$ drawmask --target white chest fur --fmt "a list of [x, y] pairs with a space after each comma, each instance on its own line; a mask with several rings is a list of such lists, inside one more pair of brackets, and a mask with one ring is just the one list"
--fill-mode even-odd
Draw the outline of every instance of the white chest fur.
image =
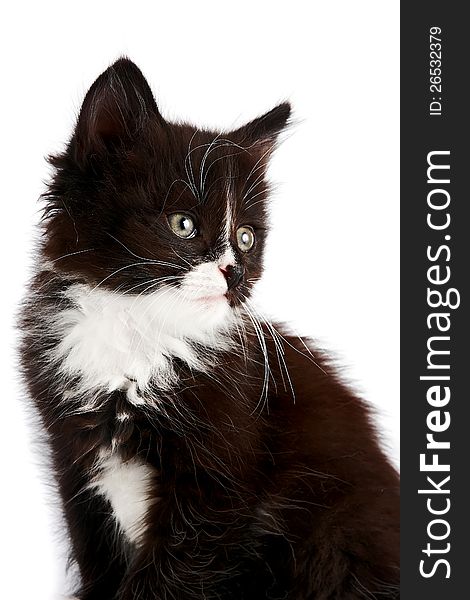
[[125, 462], [117, 454], [113, 454], [102, 451], [100, 458], [96, 466], [96, 471], [89, 487], [93, 489], [108, 500], [112, 508], [113, 515], [120, 529], [131, 543], [138, 545], [145, 530], [146, 518], [149, 508], [156, 500], [155, 494], [156, 488], [155, 473], [151, 466], [137, 458], [133, 458]]
[[[118, 294], [81, 285], [73, 285], [66, 294], [73, 306], [54, 317], [53, 327], [62, 339], [56, 348], [55, 357], [62, 374], [80, 375], [80, 391], [127, 389], [129, 400], [139, 403], [136, 390], [144, 391], [151, 379], [164, 389], [169, 389], [176, 380], [171, 358], [178, 357], [192, 368], [203, 370], [212, 350], [224, 347], [231, 312], [225, 302], [208, 310], [197, 306], [177, 290], [168, 288], [151, 295], [134, 296]], [[208, 351], [201, 354], [195, 351], [195, 343], [204, 345]]]

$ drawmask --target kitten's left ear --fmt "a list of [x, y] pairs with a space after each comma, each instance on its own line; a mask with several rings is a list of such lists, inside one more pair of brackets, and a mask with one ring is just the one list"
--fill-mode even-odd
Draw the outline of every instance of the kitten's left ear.
[[152, 118], [164, 122], [159, 112], [151, 90], [144, 76], [138, 67], [130, 60], [126, 58], [120, 58], [97, 78], [86, 95], [79, 116], [74, 135], [76, 159], [83, 163], [91, 156], [100, 156], [116, 148], [129, 145]]
[[243, 141], [242, 145], [250, 144], [264, 150], [268, 154], [274, 147], [280, 133], [288, 126], [291, 113], [291, 107], [288, 101], [280, 104], [271, 110], [236, 130], [233, 134]]

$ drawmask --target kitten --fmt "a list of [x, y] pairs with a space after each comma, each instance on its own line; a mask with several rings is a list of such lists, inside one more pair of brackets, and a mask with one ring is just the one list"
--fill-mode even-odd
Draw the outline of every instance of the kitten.
[[80, 600], [217, 599], [343, 599], [398, 598], [398, 477], [381, 450], [365, 404], [345, 386], [309, 340], [299, 339], [260, 317], [249, 296], [261, 275], [266, 232], [269, 187], [265, 177], [269, 158], [290, 117], [290, 105], [285, 103], [234, 131], [223, 134], [165, 121], [140, 70], [125, 57], [105, 71], [87, 93], [72, 137], [64, 153], [50, 159], [56, 171], [48, 188], [37, 267], [22, 309], [22, 365], [27, 385], [48, 434], [54, 469], [70, 537], [72, 556], [81, 574], [81, 588], [75, 592]]

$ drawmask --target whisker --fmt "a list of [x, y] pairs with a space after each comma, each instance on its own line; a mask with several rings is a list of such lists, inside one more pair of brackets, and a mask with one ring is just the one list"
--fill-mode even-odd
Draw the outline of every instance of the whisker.
[[52, 260], [51, 262], [55, 263], [56, 262], [65, 258], [68, 257], [84, 253], [85, 253], [96, 250], [94, 249], [96, 248], [91, 248], [83, 250], [82, 250], [69, 253], [63, 255], [59, 257]]
[[181, 260], [188, 265], [191, 270], [193, 267], [193, 266], [188, 260], [183, 257], [173, 248], [172, 247], [172, 252]]
[[170, 194], [171, 190], [176, 183], [181, 183], [185, 185], [191, 192], [194, 196], [194, 191], [190, 184], [185, 180], [183, 179], [175, 179], [169, 187], [166, 194], [160, 214], [162, 213], [167, 202], [169, 194]]
[[204, 176], [203, 185], [203, 189], [205, 186], [206, 181], [210, 170], [213, 166], [216, 163], [221, 160], [229, 158], [241, 154], [241, 152], [235, 152], [237, 153], [227, 154], [219, 157], [213, 160], [212, 162], [207, 169], [205, 174]]
[[242, 197], [242, 201], [245, 201], [251, 192], [259, 185], [264, 182], [263, 177], [264, 179], [264, 172], [261, 172], [250, 187]]
[[[261, 325], [255, 316], [251, 312], [246, 303], [244, 306], [245, 311], [252, 323], [255, 331], [256, 336], [257, 336], [264, 359], [264, 372], [263, 385], [259, 401], [252, 412], [253, 415], [263, 403], [263, 397], [266, 404], [267, 402], [270, 372], [269, 359], [266, 343]], [[245, 300], [247, 299], [245, 295]]]
[[248, 209], [251, 208], [259, 203], [264, 201], [263, 199], [258, 201], [254, 202], [253, 201], [256, 197], [261, 195], [262, 194], [266, 194], [268, 190], [267, 188], [266, 188], [257, 193], [249, 199], [249, 203], [248, 201], [246, 208]]
[[[128, 294], [135, 289], [136, 289], [144, 285], [158, 283], [160, 283], [164, 281], [168, 281], [182, 279], [185, 277], [182, 275], [170, 275], [168, 276], [164, 276], [156, 278], [139, 283], [128, 289], [123, 293]], [[117, 288], [116, 291], [120, 291]]]
[[91, 292], [95, 290], [112, 277], [125, 270], [134, 267], [144, 265], [150, 265], [171, 267], [179, 269], [183, 268], [179, 265], [174, 264], [161, 261], [150, 260], [146, 260], [143, 262], [139, 262], [124, 266], [114, 271], [101, 280], [96, 286], [91, 289]]
[[125, 249], [133, 256], [141, 260], [149, 261], [153, 260], [151, 258], [143, 257], [136, 254], [132, 251], [123, 243], [113, 235], [111, 233], [107, 232], [106, 232], [109, 237], [110, 237], [118, 243]]
[[[185, 158], [184, 163], [185, 171], [194, 196], [196, 200], [199, 200], [198, 196], [198, 192], [196, 187], [192, 165], [191, 156], [191, 149], [192, 143], [195, 137], [200, 130], [196, 129], [193, 134], [189, 142], [188, 147], [188, 152]], [[189, 171], [188, 168], [188, 163], [189, 165]]]
[[268, 148], [256, 162], [248, 175], [246, 179], [245, 188], [251, 176], [258, 170], [264, 166], [264, 165], [261, 161], [271, 152], [271, 148]]
[[[294, 403], [296, 399], [293, 385], [284, 356], [285, 356], [285, 352], [282, 343], [284, 339], [277, 331], [274, 327], [268, 320], [263, 320], [264, 324], [266, 325], [270, 332], [274, 342], [279, 364], [281, 376], [283, 380], [284, 388], [287, 392], [287, 390], [282, 372], [283, 367], [289, 382], [289, 386], [291, 391]], [[256, 312], [256, 310], [251, 301], [249, 299], [245, 300], [250, 304], [251, 309]]]
[[200, 188], [201, 196], [204, 197], [204, 189], [203, 180], [204, 168], [205, 164], [208, 154], [211, 150], [211, 148], [215, 145], [222, 134], [223, 133], [219, 133], [212, 141], [208, 146], [203, 156], [200, 167], [199, 188]]

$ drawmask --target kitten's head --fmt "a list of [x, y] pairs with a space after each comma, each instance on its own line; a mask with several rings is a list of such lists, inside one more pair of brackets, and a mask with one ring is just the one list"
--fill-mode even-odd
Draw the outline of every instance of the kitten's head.
[[86, 95], [73, 136], [64, 153], [51, 159], [56, 171], [47, 196], [44, 254], [56, 269], [95, 288], [132, 295], [166, 294], [184, 314], [216, 325], [249, 296], [254, 282], [260, 277], [267, 225], [266, 201], [269, 189], [265, 177], [267, 164], [279, 134], [286, 127], [291, 107], [284, 103], [242, 127], [228, 133], [208, 131], [185, 124], [169, 123], [161, 116], [149, 86], [139, 69], [129, 59], [120, 59], [97, 79]]

